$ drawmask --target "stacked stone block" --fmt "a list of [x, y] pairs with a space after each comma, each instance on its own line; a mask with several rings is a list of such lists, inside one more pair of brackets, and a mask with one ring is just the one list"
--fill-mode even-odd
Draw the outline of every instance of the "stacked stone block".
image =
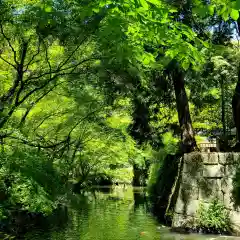
[[180, 178], [180, 186], [179, 190], [173, 218], [173, 227], [186, 227], [192, 223], [196, 217], [197, 210], [199, 209], [200, 203], [204, 204], [207, 207], [214, 198], [218, 198], [230, 212], [231, 221], [235, 229], [240, 229], [240, 206], [238, 207], [233, 196], [234, 182], [236, 175], [236, 171], [239, 167], [240, 163], [240, 153], [192, 153], [188, 154], [185, 154], [183, 158], [183, 166]]

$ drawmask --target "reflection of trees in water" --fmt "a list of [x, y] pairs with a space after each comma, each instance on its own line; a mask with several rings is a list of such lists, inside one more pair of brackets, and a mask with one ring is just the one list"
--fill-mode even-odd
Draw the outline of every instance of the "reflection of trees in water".
[[147, 212], [151, 212], [149, 210], [147, 197], [145, 192], [143, 191], [135, 191], [137, 190], [133, 191], [133, 204], [129, 209], [129, 211], [128, 224], [133, 225], [135, 229], [139, 229], [137, 230], [137, 234], [138, 234], [145, 229], [144, 226], [140, 226], [139, 224], [144, 222], [145, 217]]
[[[51, 215], [52, 216], [35, 218], [33, 221], [34, 221], [34, 225], [32, 229], [32, 230], [24, 232], [17, 236], [17, 239], [26, 239], [24, 240], [32, 239], [36, 239], [34, 240], [41, 239], [51, 239], [53, 230], [57, 232], [64, 231], [68, 227], [69, 217], [69, 212], [67, 207], [60, 207]], [[58, 239], [61, 240], [63, 239]]]
[[135, 211], [139, 208], [141, 207], [145, 209], [147, 212], [148, 208], [148, 203], [147, 199], [146, 194], [145, 192], [138, 192], [134, 191], [133, 193], [134, 199], [134, 211]]
[[68, 209], [65, 205], [65, 207], [61, 207], [51, 216], [49, 218], [47, 222], [48, 226], [48, 228], [50, 227], [51, 229], [54, 225], [55, 229], [56, 227], [60, 229], [62, 229], [66, 227], [66, 224], [69, 220]]
[[107, 186], [108, 187], [100, 187], [93, 189], [96, 191], [98, 191], [102, 193], [108, 194], [112, 192], [112, 188]]
[[69, 211], [68, 215], [69, 219], [67, 223], [67, 228], [61, 236], [63, 236], [63, 238], [57, 240], [64, 240], [69, 239], [69, 236], [74, 236], [74, 239], [80, 239], [82, 234], [85, 230], [83, 230], [87, 227], [86, 225], [88, 222], [89, 217], [90, 219], [92, 206], [94, 203], [94, 201], [92, 202], [91, 200], [95, 200], [96, 196], [94, 191], [92, 192], [87, 192], [83, 194], [79, 194], [72, 196], [70, 204]]
[[[43, 230], [33, 233], [28, 239], [40, 240], [41, 239], [63, 240], [70, 239], [80, 239], [84, 240], [95, 239], [103, 240], [108, 239], [136, 239], [137, 236], [141, 237], [140, 233], [145, 231], [149, 234], [153, 233], [152, 229], [155, 229], [155, 225], [151, 221], [146, 214], [147, 210], [147, 197], [143, 190], [144, 189], [136, 189], [133, 192], [133, 188], [122, 188], [118, 187], [114, 189], [112, 194], [100, 193], [97, 188], [96, 195], [96, 200], [91, 192], [86, 193], [83, 195], [71, 195], [67, 198], [70, 200], [70, 206], [67, 210], [67, 222], [61, 227], [53, 227], [48, 230]], [[55, 217], [61, 218], [62, 221], [66, 218], [61, 214]], [[149, 220], [151, 224], [149, 226]]]

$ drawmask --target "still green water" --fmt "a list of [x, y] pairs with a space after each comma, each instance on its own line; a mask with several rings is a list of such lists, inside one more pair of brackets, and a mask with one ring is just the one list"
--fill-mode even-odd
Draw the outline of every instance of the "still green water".
[[104, 189], [100, 189], [91, 194], [87, 194], [87, 196], [76, 196], [72, 199], [66, 212], [62, 216], [58, 216], [58, 224], [51, 224], [47, 223], [48, 226], [40, 227], [28, 233], [24, 237], [24, 239], [39, 240], [102, 240], [142, 240], [177, 239], [181, 240], [186, 239], [216, 239], [218, 236], [190, 235], [183, 235], [171, 233], [167, 228], [161, 227], [154, 217], [148, 212], [148, 206], [143, 189], [124, 188], [119, 186], [112, 189], [105, 189], [105, 193], [102, 193]]

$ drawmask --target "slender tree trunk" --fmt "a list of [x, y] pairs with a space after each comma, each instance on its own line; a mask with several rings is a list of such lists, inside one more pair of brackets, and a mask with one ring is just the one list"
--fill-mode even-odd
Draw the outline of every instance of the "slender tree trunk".
[[233, 117], [236, 129], [237, 137], [238, 144], [240, 141], [240, 68], [239, 66], [238, 79], [235, 90], [232, 100], [232, 105]]
[[[133, 118], [133, 122], [129, 127], [129, 132], [130, 134], [139, 146], [140, 146], [144, 143], [151, 140], [151, 126], [149, 125], [150, 117], [149, 108], [146, 95], [142, 93], [142, 89], [137, 89], [138, 91], [137, 96], [133, 99], [133, 103], [134, 109], [132, 116]], [[132, 185], [135, 186], [140, 186], [144, 185], [146, 174], [143, 173], [146, 171], [148, 172], [149, 167], [146, 163], [145, 169], [137, 164], [135, 164], [137, 163], [133, 164], [133, 178]]]
[[171, 72], [172, 79], [173, 81], [176, 100], [176, 101], [179, 123], [181, 130], [182, 149], [183, 153], [187, 153], [196, 150], [197, 148], [196, 142], [194, 134], [194, 130], [192, 124], [189, 107], [188, 99], [185, 88], [184, 78], [184, 74], [182, 70], [177, 66], [175, 66], [175, 67]]
[[132, 185], [135, 186], [141, 186], [141, 180], [140, 182], [141, 178], [141, 170], [137, 164], [133, 164], [133, 176]]
[[[136, 97], [133, 101], [134, 107], [133, 119], [133, 123], [130, 127], [130, 134], [135, 140], [140, 147], [144, 142], [145, 142], [151, 139], [151, 128], [149, 124], [149, 110], [146, 102], [140, 98]], [[133, 164], [133, 178], [132, 185], [135, 186], [140, 186], [144, 185], [142, 181], [144, 178], [144, 169], [137, 164]], [[146, 166], [147, 168], [147, 172], [148, 170], [148, 166]]]
[[133, 122], [131, 126], [130, 127], [130, 135], [136, 140], [137, 144], [141, 145], [145, 142], [149, 140], [151, 140], [151, 128], [149, 124], [149, 114], [150, 116], [148, 104], [145, 99], [143, 95], [142, 97], [137, 96], [137, 97], [133, 99], [134, 112], [133, 113]]
[[[236, 129], [237, 146], [238, 145], [240, 145], [240, 65], [239, 63], [238, 70], [238, 79], [233, 96], [232, 101], [232, 106], [233, 118]], [[238, 19], [237, 22], [237, 30], [239, 37], [240, 35], [240, 19]]]
[[[24, 63], [27, 53], [28, 46], [28, 42], [23, 42], [21, 46], [20, 51], [21, 59], [19, 63], [17, 63], [16, 73], [16, 78], [13, 84], [13, 85], [7, 93], [6, 95], [0, 96], [0, 128], [1, 130], [12, 115], [17, 107], [20, 105], [19, 100], [20, 94], [22, 93], [23, 89], [23, 83], [24, 67]], [[10, 108], [9, 111], [5, 114], [4, 115], [4, 110], [7, 104]]]
[[224, 88], [224, 80], [222, 75], [221, 78], [221, 97], [222, 105], [221, 103], [222, 107], [221, 105], [222, 109], [222, 117], [223, 133], [225, 137], [226, 135], [226, 119], [225, 114], [226, 116], [225, 111], [225, 103]]

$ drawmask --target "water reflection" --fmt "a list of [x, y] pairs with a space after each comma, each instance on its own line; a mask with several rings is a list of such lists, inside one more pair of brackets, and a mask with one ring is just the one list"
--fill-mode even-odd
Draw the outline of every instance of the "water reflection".
[[[70, 198], [70, 203], [68, 209], [64, 209], [53, 217], [48, 222], [48, 227], [42, 226], [29, 233], [25, 234], [24, 239], [38, 240], [42, 239], [51, 240], [135, 240], [147, 239], [151, 240], [162, 239], [196, 239], [200, 237], [184, 236], [170, 233], [168, 229], [160, 227], [153, 216], [148, 212], [148, 203], [144, 189], [134, 189], [130, 187], [124, 189], [123, 187], [118, 186], [105, 192], [106, 189], [98, 189], [93, 192], [72, 196]], [[209, 238], [203, 236], [204, 239]]]
[[96, 186], [94, 188], [93, 186], [93, 190], [96, 191], [94, 192], [99, 191], [103, 193], [111, 193], [112, 191], [112, 187], [106, 186]]
[[147, 205], [147, 200], [146, 193], [144, 191], [140, 192], [138, 191], [134, 191], [133, 195], [134, 197], [134, 206], [135, 210], [140, 207], [143, 206], [141, 207], [146, 207]]
[[[117, 186], [112, 189], [100, 188], [96, 189], [93, 193], [85, 193], [85, 195], [81, 195], [72, 196], [68, 210], [63, 213], [54, 215], [56, 219], [52, 218], [48, 227], [44, 226], [26, 234], [23, 239], [29, 239], [70, 240], [80, 239], [83, 240], [123, 240], [127, 239], [131, 240], [142, 239], [159, 239], [160, 235], [156, 228], [157, 224], [151, 215], [147, 214], [145, 202], [146, 198], [144, 191], [140, 191], [134, 192], [132, 187], [124, 188], [121, 186]], [[54, 225], [55, 220], [61, 220], [55, 227]]]

